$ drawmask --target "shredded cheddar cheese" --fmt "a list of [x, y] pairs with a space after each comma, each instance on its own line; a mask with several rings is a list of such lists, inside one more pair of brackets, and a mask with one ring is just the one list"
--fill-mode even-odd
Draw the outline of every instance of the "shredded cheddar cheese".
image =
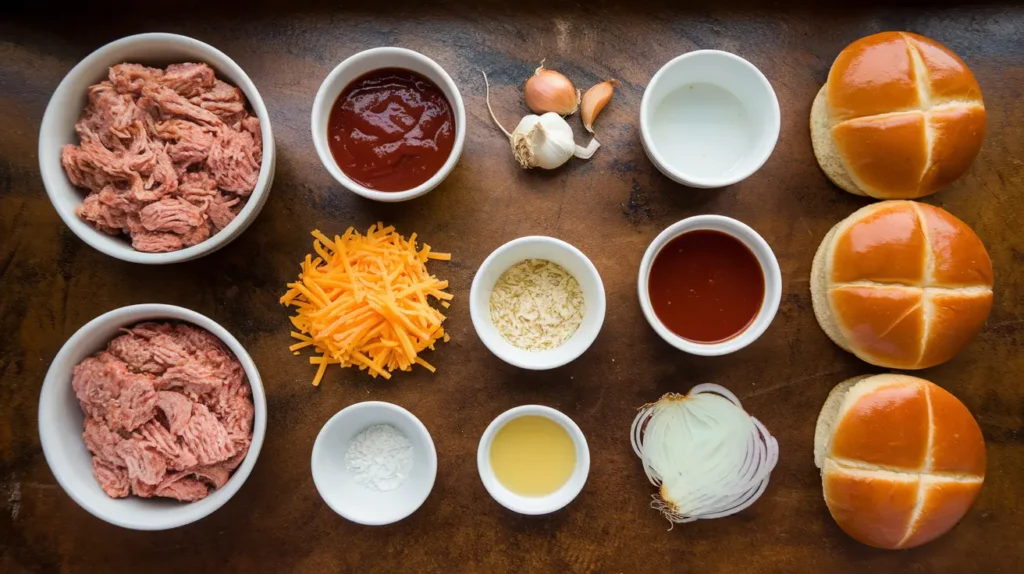
[[297, 280], [287, 285], [288, 290], [280, 299], [281, 304], [295, 307], [295, 315], [289, 318], [295, 329], [290, 335], [299, 341], [289, 347], [295, 355], [306, 347], [318, 354], [309, 358], [310, 364], [318, 366], [312, 385], [319, 385], [328, 365], [355, 366], [375, 377], [390, 379], [393, 370], [409, 371], [415, 363], [434, 373], [435, 368], [419, 356], [426, 349], [433, 350], [438, 339], [446, 342], [450, 339], [441, 326], [446, 316], [429, 304], [428, 298], [435, 298], [445, 309], [453, 296], [444, 291], [449, 285], [430, 274], [426, 268], [427, 259], [450, 261], [450, 254], [433, 252], [428, 244], [417, 250], [415, 233], [406, 240], [391, 227], [379, 223], [370, 227], [365, 236], [349, 228], [344, 234], [330, 239], [318, 230], [312, 232], [314, 253], [306, 256]]

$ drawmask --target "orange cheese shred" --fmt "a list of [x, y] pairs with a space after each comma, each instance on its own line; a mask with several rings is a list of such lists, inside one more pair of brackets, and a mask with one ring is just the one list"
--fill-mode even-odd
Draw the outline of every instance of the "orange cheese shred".
[[329, 364], [359, 368], [374, 377], [389, 379], [394, 370], [409, 371], [415, 363], [433, 373], [436, 368], [419, 356], [425, 349], [433, 350], [437, 341], [449, 342], [450, 338], [441, 325], [447, 317], [430, 303], [431, 297], [446, 309], [453, 296], [445, 291], [449, 283], [430, 274], [425, 266], [429, 260], [451, 261], [451, 254], [434, 252], [426, 243], [417, 250], [416, 233], [405, 239], [392, 228], [377, 222], [363, 235], [351, 228], [331, 239], [317, 229], [313, 231], [313, 253], [304, 257], [297, 280], [287, 284], [287, 291], [280, 299], [280, 304], [294, 308], [291, 337], [299, 340], [288, 349], [297, 355], [301, 349], [309, 348], [317, 354], [308, 361], [317, 368], [312, 385], [319, 385]]

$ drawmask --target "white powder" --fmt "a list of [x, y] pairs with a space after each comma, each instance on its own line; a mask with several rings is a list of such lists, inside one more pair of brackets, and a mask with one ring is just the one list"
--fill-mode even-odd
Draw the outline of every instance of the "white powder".
[[355, 481], [366, 488], [376, 491], [390, 491], [400, 486], [408, 477], [413, 467], [413, 444], [400, 430], [389, 424], [376, 424], [368, 427], [355, 436], [349, 444], [345, 456], [346, 470], [352, 473]]

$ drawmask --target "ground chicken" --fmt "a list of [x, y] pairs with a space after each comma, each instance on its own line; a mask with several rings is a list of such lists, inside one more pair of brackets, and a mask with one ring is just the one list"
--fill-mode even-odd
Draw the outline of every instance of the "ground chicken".
[[213, 68], [199, 63], [172, 64], [164, 70], [128, 63], [111, 66], [107, 80], [88, 88], [89, 102], [75, 128], [80, 145], [66, 145], [62, 151], [62, 164], [72, 184], [89, 192], [76, 214], [101, 232], [113, 235], [127, 235], [136, 250], [148, 252], [170, 252], [201, 243], [224, 228], [236, 217], [255, 188], [262, 161], [262, 142], [259, 120], [248, 111], [242, 90], [216, 78]]
[[240, 362], [221, 341], [206, 331], [190, 325], [152, 322], [136, 325], [111, 341], [105, 350], [83, 360], [74, 370], [72, 386], [86, 416], [83, 439], [92, 456], [93, 474], [103, 490], [111, 497], [122, 498], [132, 494], [142, 497], [167, 497], [192, 502], [223, 486], [244, 457], [251, 443], [254, 414], [251, 390]]

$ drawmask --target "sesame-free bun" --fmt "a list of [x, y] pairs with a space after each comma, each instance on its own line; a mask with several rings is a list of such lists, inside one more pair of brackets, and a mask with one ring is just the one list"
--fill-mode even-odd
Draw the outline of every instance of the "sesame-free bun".
[[968, 345], [983, 327], [992, 306], [993, 269], [987, 251], [978, 237], [965, 223], [938, 207], [911, 201], [884, 201], [867, 206], [855, 212], [830, 230], [819, 247], [812, 265], [810, 282], [813, 306], [819, 325], [837, 345], [873, 365], [901, 369], [922, 369], [946, 362]]
[[986, 114], [980, 87], [964, 62], [945, 46], [925, 37], [905, 32], [884, 32], [856, 40], [839, 54], [812, 106], [810, 124], [814, 152], [823, 171], [837, 186], [851, 193], [882, 199], [910, 199], [932, 194], [966, 173], [981, 147], [985, 132]]
[[824, 497], [831, 514], [842, 530], [861, 543], [884, 549], [910, 548], [930, 541], [948, 532], [967, 512], [979, 494], [984, 480], [986, 459], [984, 439], [977, 423], [966, 407], [953, 395], [927, 380], [903, 375], [884, 374], [853, 379], [841, 383], [830, 394], [818, 418], [815, 436], [815, 465], [821, 469]]

